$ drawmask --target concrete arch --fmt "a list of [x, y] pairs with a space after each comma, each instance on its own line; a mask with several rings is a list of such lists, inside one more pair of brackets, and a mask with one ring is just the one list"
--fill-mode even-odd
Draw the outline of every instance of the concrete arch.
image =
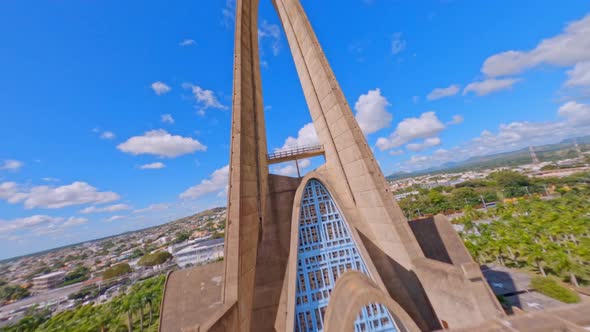
[[294, 314], [295, 310], [297, 263], [298, 257], [299, 233], [298, 231], [300, 219], [301, 204], [304, 189], [311, 180], [317, 180], [325, 187], [332, 197], [334, 202], [348, 226], [352, 237], [367, 268], [370, 276], [373, 280], [373, 284], [385, 293], [386, 289], [385, 285], [366, 249], [357, 229], [358, 223], [353, 222], [355, 219], [354, 210], [344, 208], [342, 202], [343, 198], [339, 196], [331, 182], [329, 177], [325, 176], [325, 165], [307, 174], [303, 177], [295, 194], [293, 205], [291, 223], [291, 234], [289, 256], [285, 281], [286, 285], [285, 289], [287, 293], [282, 295], [285, 300], [286, 314], [285, 325], [280, 324], [274, 325], [283, 327], [288, 331], [294, 326], [295, 320]]
[[324, 319], [324, 332], [354, 332], [354, 322], [364, 306], [374, 303], [383, 305], [389, 310], [398, 328], [399, 332], [419, 332], [420, 330], [416, 324], [405, 310], [396, 302], [383, 291], [366, 275], [357, 271], [351, 270], [343, 274], [338, 280], [332, 292], [327, 310]]

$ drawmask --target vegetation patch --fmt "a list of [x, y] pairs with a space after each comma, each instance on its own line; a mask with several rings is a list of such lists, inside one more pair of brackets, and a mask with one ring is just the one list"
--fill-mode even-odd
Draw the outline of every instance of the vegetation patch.
[[556, 281], [552, 278], [544, 277], [537, 276], [532, 279], [530, 286], [538, 292], [560, 301], [566, 303], [576, 303], [580, 301], [578, 294], [573, 291], [562, 286]]

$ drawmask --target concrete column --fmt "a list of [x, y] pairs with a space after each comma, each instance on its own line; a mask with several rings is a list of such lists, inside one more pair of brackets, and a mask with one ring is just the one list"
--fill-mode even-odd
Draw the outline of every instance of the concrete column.
[[228, 203], [228, 219], [225, 242], [225, 278], [223, 297], [226, 304], [237, 302], [238, 318], [238, 325], [230, 330], [249, 331], [255, 284], [255, 270], [260, 228], [264, 215], [268, 184], [267, 152], [260, 71], [257, 27], [258, 15], [258, 0], [236, 0], [235, 48], [233, 94], [232, 127]]
[[341, 199], [345, 209], [351, 208], [357, 210], [362, 220], [354, 222], [361, 223], [360, 228], [369, 230], [368, 237], [373, 241], [390, 257], [407, 269], [411, 269], [411, 258], [424, 256], [410, 229], [402, 212], [388, 189], [387, 183], [346, 100], [299, 0], [273, 0], [282, 22], [309, 109], [319, 138], [326, 152], [326, 164], [337, 196]]

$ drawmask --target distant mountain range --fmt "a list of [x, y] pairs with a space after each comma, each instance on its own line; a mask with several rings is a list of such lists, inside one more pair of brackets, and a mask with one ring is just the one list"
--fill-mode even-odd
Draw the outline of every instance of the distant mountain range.
[[[480, 169], [486, 169], [498, 167], [516, 166], [532, 163], [529, 147], [518, 150], [483, 156], [473, 157], [463, 161], [446, 163], [438, 167], [426, 169], [414, 172], [397, 172], [387, 176], [387, 180], [394, 180], [429, 174], [448, 172], [459, 172], [467, 170]], [[541, 162], [548, 161], [554, 161], [565, 158], [576, 156], [573, 144], [576, 139], [582, 151], [590, 150], [590, 135], [581, 137], [566, 139], [558, 143], [552, 144], [533, 146], [534, 151]]]

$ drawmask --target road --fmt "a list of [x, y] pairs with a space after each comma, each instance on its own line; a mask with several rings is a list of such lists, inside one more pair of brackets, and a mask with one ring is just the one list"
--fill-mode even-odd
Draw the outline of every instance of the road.
[[0, 307], [0, 318], [7, 316], [7, 313], [13, 310], [16, 310], [24, 306], [27, 306], [33, 304], [40, 304], [55, 301], [61, 298], [66, 297], [70, 294], [78, 291], [85, 286], [84, 283], [79, 283], [48, 291], [44, 293], [28, 297], [19, 301]]

